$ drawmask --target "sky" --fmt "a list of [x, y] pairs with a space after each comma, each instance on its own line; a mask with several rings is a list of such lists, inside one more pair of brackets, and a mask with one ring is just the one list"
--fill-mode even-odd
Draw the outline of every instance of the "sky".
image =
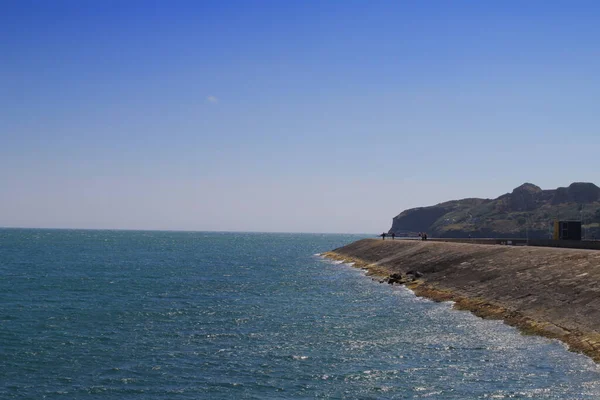
[[393, 217], [405, 209], [466, 197], [495, 198], [528, 181], [548, 190], [580, 180], [600, 184], [600, 23], [599, 1], [225, 1], [3, 0], [0, 4], [0, 227], [371, 233], [388, 231]]

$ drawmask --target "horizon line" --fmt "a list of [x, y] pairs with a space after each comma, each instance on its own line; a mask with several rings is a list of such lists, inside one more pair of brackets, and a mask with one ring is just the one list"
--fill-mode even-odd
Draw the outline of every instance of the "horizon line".
[[34, 230], [70, 230], [93, 231], [126, 231], [149, 232], [176, 232], [199, 233], [251, 233], [284, 234], [307, 234], [342, 235], [378, 235], [375, 233], [368, 233], [360, 232], [362, 233], [339, 232], [315, 232], [299, 231], [295, 232], [289, 231], [254, 231], [238, 230], [240, 231], [232, 230], [198, 230], [176, 229], [149, 229], [127, 228], [77, 228], [55, 227], [34, 227], [12, 226], [0, 226], [0, 229], [11, 229]]

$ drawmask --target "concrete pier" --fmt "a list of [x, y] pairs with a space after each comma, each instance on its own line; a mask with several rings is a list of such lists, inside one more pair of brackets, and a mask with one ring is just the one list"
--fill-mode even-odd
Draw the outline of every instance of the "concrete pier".
[[[356, 266], [368, 269], [370, 274], [385, 276], [393, 274], [409, 277], [404, 282], [419, 295], [438, 300], [454, 300], [456, 307], [469, 310], [482, 317], [502, 319], [526, 332], [556, 338], [568, 343], [572, 350], [582, 352], [600, 362], [600, 251], [545, 247], [509, 246], [433, 241], [364, 239], [325, 254], [334, 259], [356, 262]], [[418, 279], [413, 278], [418, 271]]]

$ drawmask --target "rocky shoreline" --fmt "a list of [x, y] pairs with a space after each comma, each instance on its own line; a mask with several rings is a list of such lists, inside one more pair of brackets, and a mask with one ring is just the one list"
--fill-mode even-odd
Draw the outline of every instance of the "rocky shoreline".
[[469, 244], [407, 240], [385, 241], [373, 239], [364, 239], [323, 254], [328, 258], [354, 263], [355, 267], [364, 268], [383, 283], [406, 285], [418, 295], [437, 301], [453, 301], [455, 308], [470, 311], [483, 318], [500, 319], [528, 334], [534, 334], [561, 340], [567, 344], [570, 350], [583, 353], [600, 363], [600, 251], [571, 249]]

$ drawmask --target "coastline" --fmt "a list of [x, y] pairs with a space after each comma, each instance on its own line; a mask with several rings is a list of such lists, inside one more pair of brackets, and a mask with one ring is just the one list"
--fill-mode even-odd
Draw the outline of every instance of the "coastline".
[[392, 284], [403, 284], [417, 295], [436, 301], [453, 301], [456, 309], [467, 310], [480, 317], [488, 319], [500, 319], [524, 333], [542, 336], [560, 340], [568, 345], [569, 350], [587, 355], [596, 362], [600, 362], [600, 298], [600, 251], [570, 249], [522, 247], [422, 241], [363, 239], [321, 255], [330, 259], [352, 263], [354, 267], [367, 270], [367, 275], [380, 278], [382, 283], [390, 279]]

